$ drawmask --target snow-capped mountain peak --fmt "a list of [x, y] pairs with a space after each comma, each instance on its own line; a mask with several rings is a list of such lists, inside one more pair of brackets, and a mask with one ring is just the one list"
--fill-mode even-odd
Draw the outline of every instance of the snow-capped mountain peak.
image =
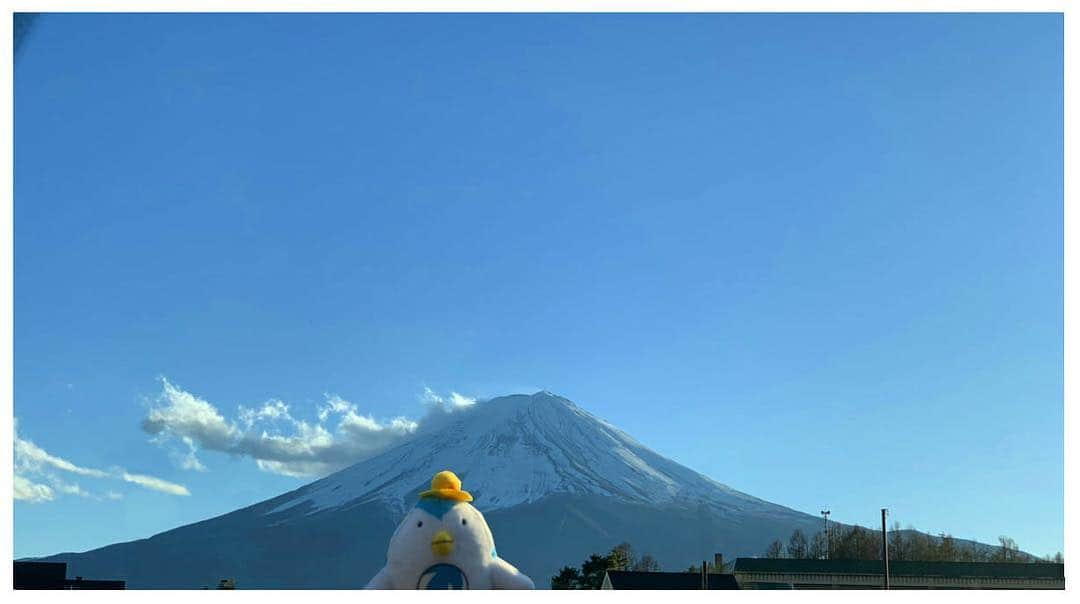
[[550, 391], [496, 398], [470, 405], [433, 408], [416, 432], [393, 448], [291, 492], [210, 519], [176, 528], [146, 539], [112, 545], [83, 553], [59, 554], [48, 559], [69, 563], [69, 572], [89, 576], [119, 577], [138, 587], [188, 587], [212, 584], [222, 576], [235, 577], [242, 585], [256, 587], [362, 587], [385, 563], [385, 546], [402, 517], [438, 470], [451, 469], [460, 476], [498, 538], [499, 550], [531, 577], [550, 577], [566, 564], [624, 541], [652, 554], [670, 569], [684, 568], [706, 552], [723, 552], [728, 555], [757, 555], [774, 539], [798, 529], [809, 535], [820, 528], [819, 518], [746, 495], [711, 480], [652, 451], [618, 429]]
[[297, 490], [270, 513], [302, 506], [308, 513], [380, 500], [399, 512], [411, 507], [417, 493], [427, 487], [432, 475], [445, 468], [455, 470], [474, 497], [474, 504], [483, 512], [532, 502], [557, 493], [590, 494], [649, 504], [720, 502], [737, 507], [765, 502], [730, 489], [657, 454], [609, 424], [584, 411], [569, 400], [543, 390], [531, 395], [512, 395], [482, 401], [470, 407], [432, 418], [413, 437], [393, 448]]

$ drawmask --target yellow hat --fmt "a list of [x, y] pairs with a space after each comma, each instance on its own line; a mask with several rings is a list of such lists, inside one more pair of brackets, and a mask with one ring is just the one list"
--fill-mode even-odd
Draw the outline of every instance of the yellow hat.
[[471, 502], [473, 498], [470, 493], [461, 490], [461, 480], [451, 471], [445, 470], [436, 474], [431, 481], [431, 489], [420, 493], [420, 498], [434, 498], [450, 500], [462, 502]]

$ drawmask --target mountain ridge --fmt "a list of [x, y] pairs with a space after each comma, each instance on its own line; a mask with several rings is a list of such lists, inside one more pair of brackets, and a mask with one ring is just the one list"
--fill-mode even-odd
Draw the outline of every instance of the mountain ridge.
[[624, 541], [654, 556], [668, 570], [681, 570], [716, 551], [730, 557], [761, 554], [771, 541], [799, 529], [810, 536], [820, 528], [822, 519], [741, 492], [668, 459], [565, 398], [543, 391], [532, 394], [498, 397], [463, 408], [432, 412], [413, 435], [387, 450], [299, 488], [231, 512], [134, 541], [119, 543], [80, 553], [57, 554], [43, 559], [68, 562], [70, 575], [125, 579], [130, 587], [202, 587], [229, 576], [242, 587], [285, 588], [360, 588], [385, 563], [385, 547], [398, 522], [437, 471], [450, 469], [458, 473], [491, 527], [500, 553], [543, 587], [559, 568]]
[[483, 512], [536, 501], [553, 493], [587, 493], [613, 497], [630, 502], [672, 504], [726, 499], [726, 505], [776, 505], [746, 494], [665, 458], [609, 423], [589, 413], [567, 399], [544, 390], [530, 395], [518, 394], [494, 398], [435, 418], [403, 443], [299, 489], [304, 494], [272, 511], [279, 511], [310, 503], [311, 512], [359, 501], [382, 499], [402, 513], [413, 505], [409, 496], [424, 487], [433, 474], [445, 468], [456, 471], [474, 497], [474, 505]]

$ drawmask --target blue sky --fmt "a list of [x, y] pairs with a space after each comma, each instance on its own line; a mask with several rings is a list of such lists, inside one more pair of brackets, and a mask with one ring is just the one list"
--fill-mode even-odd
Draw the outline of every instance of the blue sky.
[[27, 38], [15, 69], [15, 411], [24, 477], [47, 501], [15, 501], [15, 555], [81, 550], [141, 537], [259, 501], [310, 481], [294, 466], [256, 463], [250, 450], [184, 444], [179, 423], [203, 412], [200, 430], [271, 420], [287, 436], [325, 425], [340, 456], [357, 453], [334, 429], [354, 420], [361, 438], [391, 430], [393, 418], [419, 419], [432, 396], [484, 397], [544, 388], [566, 396], [665, 455], [745, 492], [812, 513], [828, 505], [837, 520], [873, 525], [882, 506], [904, 525], [992, 542], [1003, 533], [1037, 555], [1063, 550], [1063, 20], [1057, 15], [640, 15], [636, 16], [46, 15]]

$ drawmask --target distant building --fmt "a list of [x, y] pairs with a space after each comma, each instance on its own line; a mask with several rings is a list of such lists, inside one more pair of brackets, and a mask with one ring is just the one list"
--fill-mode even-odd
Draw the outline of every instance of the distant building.
[[[1065, 589], [1064, 565], [1054, 563], [925, 562], [913, 561], [889, 561], [890, 589]], [[883, 562], [874, 560], [834, 560], [737, 558], [734, 568], [734, 575], [741, 589], [879, 589], [884, 587]]]
[[[606, 572], [601, 589], [612, 590], [698, 590], [702, 589], [702, 577], [701, 573], [681, 572], [654, 572], [620, 571], [611, 570]], [[708, 578], [708, 589], [712, 590], [727, 589], [739, 589], [733, 574], [725, 574], [709, 573]]]
[[14, 589], [100, 589], [104, 590], [125, 589], [126, 585], [125, 581], [119, 580], [89, 580], [78, 577], [71, 579], [66, 578], [67, 568], [67, 563], [14, 561]]

